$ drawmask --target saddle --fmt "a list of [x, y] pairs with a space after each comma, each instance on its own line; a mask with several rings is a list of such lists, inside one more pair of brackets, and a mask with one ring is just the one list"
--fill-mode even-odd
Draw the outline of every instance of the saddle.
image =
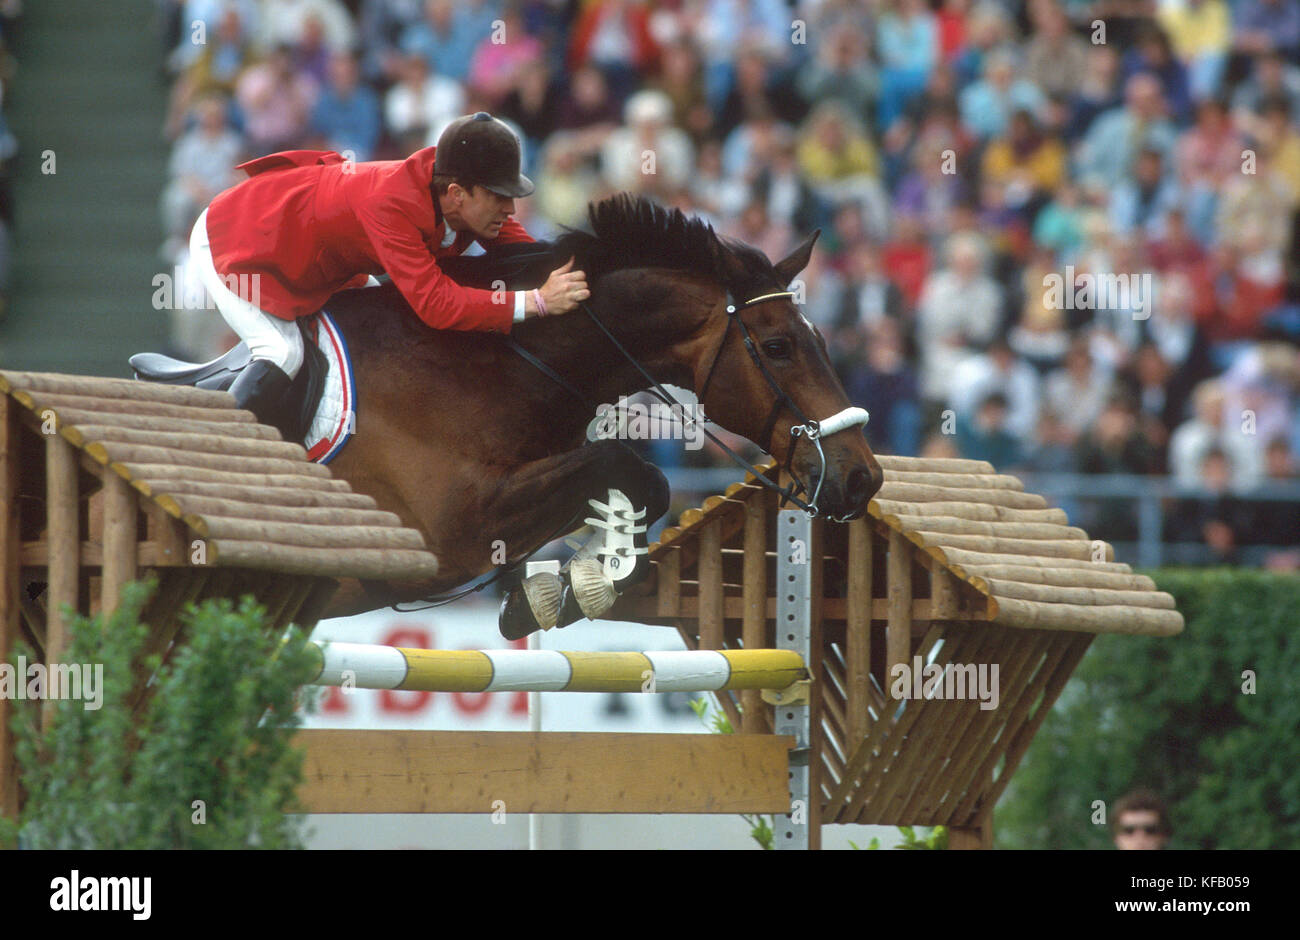
[[[438, 261], [442, 271], [462, 286], [491, 289], [499, 282], [504, 282], [508, 289], [530, 289], [543, 284], [555, 266], [553, 245], [549, 242], [522, 242], [497, 246], [481, 255], [451, 257]], [[205, 363], [193, 363], [156, 353], [138, 353], [128, 360], [138, 380], [226, 391], [251, 360], [249, 346], [241, 342], [226, 353]], [[304, 363], [287, 392], [287, 411], [294, 416], [292, 426], [285, 429], [287, 440], [303, 441], [320, 406], [329, 364], [315, 342], [316, 317], [306, 317], [297, 322], [303, 334]]]
[[[137, 379], [156, 383], [194, 387], [222, 391], [228, 389], [238, 375], [252, 361], [248, 345], [242, 341], [226, 353], [205, 363], [193, 363], [156, 353], [139, 353], [130, 357], [129, 363]], [[313, 334], [315, 329], [314, 316], [297, 321], [303, 337], [304, 361], [287, 392], [287, 412], [293, 417], [291, 425], [285, 428], [286, 441], [303, 441], [320, 404], [328, 368], [328, 361], [318, 347]]]

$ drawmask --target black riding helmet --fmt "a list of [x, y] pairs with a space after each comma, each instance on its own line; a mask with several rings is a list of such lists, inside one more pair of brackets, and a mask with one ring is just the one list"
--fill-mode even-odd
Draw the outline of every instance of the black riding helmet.
[[506, 124], [483, 111], [455, 119], [443, 132], [437, 143], [434, 171], [435, 177], [453, 178], [468, 184], [480, 185], [502, 196], [517, 198], [530, 195], [535, 190], [532, 181], [521, 173], [522, 154], [519, 139]]

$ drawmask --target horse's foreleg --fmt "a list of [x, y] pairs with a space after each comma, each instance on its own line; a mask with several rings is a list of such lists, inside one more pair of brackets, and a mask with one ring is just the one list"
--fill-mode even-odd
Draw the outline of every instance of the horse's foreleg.
[[[512, 639], [551, 625], [565, 625], [585, 615], [596, 616], [614, 602], [616, 576], [623, 587], [636, 581], [645, 568], [636, 569], [635, 558], [615, 556], [610, 545], [618, 541], [620, 553], [634, 546], [644, 552], [645, 535], [630, 535], [632, 524], [642, 529], [657, 520], [668, 508], [669, 490], [663, 474], [620, 441], [597, 441], [573, 452], [529, 466], [536, 472], [511, 475], [509, 492], [498, 502], [505, 518], [516, 523], [510, 531], [523, 532], [540, 521], [550, 530], [539, 532], [529, 544], [529, 551], [557, 534], [555, 527], [590, 515], [622, 530], [618, 536], [602, 531], [560, 574], [536, 574], [506, 596], [501, 615], [501, 633]], [[620, 491], [632, 503], [632, 514], [611, 508], [593, 509], [588, 501], [593, 499], [605, 505], [611, 489]], [[597, 556], [602, 553], [611, 557], [603, 564]]]

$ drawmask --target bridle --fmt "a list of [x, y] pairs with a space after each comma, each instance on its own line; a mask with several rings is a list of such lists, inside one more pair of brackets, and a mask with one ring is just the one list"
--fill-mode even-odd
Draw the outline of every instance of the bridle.
[[[601, 330], [624, 358], [636, 368], [650, 385], [650, 391], [666, 404], [677, 408], [685, 420], [694, 425], [738, 464], [750, 473], [759, 484], [781, 495], [780, 508], [789, 502], [814, 517], [821, 514], [818, 501], [826, 473], [826, 461], [821, 439], [851, 427], [865, 425], [869, 418], [867, 410], [856, 407], [848, 407], [820, 421], [808, 418], [783, 389], [762, 361], [749, 330], [739, 315], [742, 310], [773, 299], [794, 297], [792, 291], [778, 291], [760, 295], [738, 303], [729, 290], [726, 296], [727, 325], [697, 397], [702, 408], [718, 362], [734, 325], [738, 328], [749, 355], [775, 394], [775, 399], [765, 423], [761, 438], [766, 450], [771, 453], [771, 439], [779, 414], [787, 408], [798, 421], [790, 430], [791, 442], [783, 469], [794, 483], [786, 488], [772, 483], [762, 471], [752, 465], [694, 419], [685, 418], [689, 410], [674, 398], [617, 339], [585, 302], [580, 307]], [[793, 473], [792, 464], [795, 447], [800, 436], [806, 437], [816, 448], [821, 465], [816, 486], [807, 502], [798, 495], [809, 493], [808, 486]], [[593, 411], [597, 408], [554, 370], [516, 342], [512, 337], [506, 337], [506, 344]], [[844, 517], [828, 517], [835, 521], [845, 521]]]
[[[783, 469], [794, 482], [794, 487], [774, 488], [783, 495], [778, 509], [790, 501], [814, 517], [819, 515], [818, 499], [826, 474], [826, 460], [821, 440], [850, 427], [866, 425], [869, 413], [860, 407], [848, 407], [820, 421], [808, 418], [784, 390], [762, 360], [748, 328], [739, 314], [742, 310], [770, 300], [795, 297], [792, 291], [779, 291], [763, 294], [738, 303], [728, 290], [726, 301], [727, 326], [715, 352], [697, 397], [707, 415], [706, 398], [716, 367], [734, 326], [738, 328], [747, 352], [773, 392], [774, 400], [760, 435], [760, 440], [768, 454], [773, 451], [771, 439], [782, 410], [789, 410], [798, 421], [790, 429], [791, 439]], [[806, 437], [816, 448], [820, 463], [816, 487], [806, 503], [797, 496], [798, 492], [808, 493], [808, 488], [793, 472], [793, 456], [800, 436]], [[830, 517], [834, 521], [846, 521], [839, 517]], [[731, 456], [737, 456], [722, 444]], [[755, 477], [766, 479], [756, 472]]]

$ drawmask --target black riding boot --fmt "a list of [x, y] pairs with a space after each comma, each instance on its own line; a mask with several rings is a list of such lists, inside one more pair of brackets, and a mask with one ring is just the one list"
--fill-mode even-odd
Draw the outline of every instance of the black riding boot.
[[293, 441], [290, 416], [284, 400], [293, 381], [283, 370], [268, 360], [253, 359], [238, 375], [228, 390], [235, 398], [238, 407], [253, 412], [260, 422], [277, 428], [286, 441]]

